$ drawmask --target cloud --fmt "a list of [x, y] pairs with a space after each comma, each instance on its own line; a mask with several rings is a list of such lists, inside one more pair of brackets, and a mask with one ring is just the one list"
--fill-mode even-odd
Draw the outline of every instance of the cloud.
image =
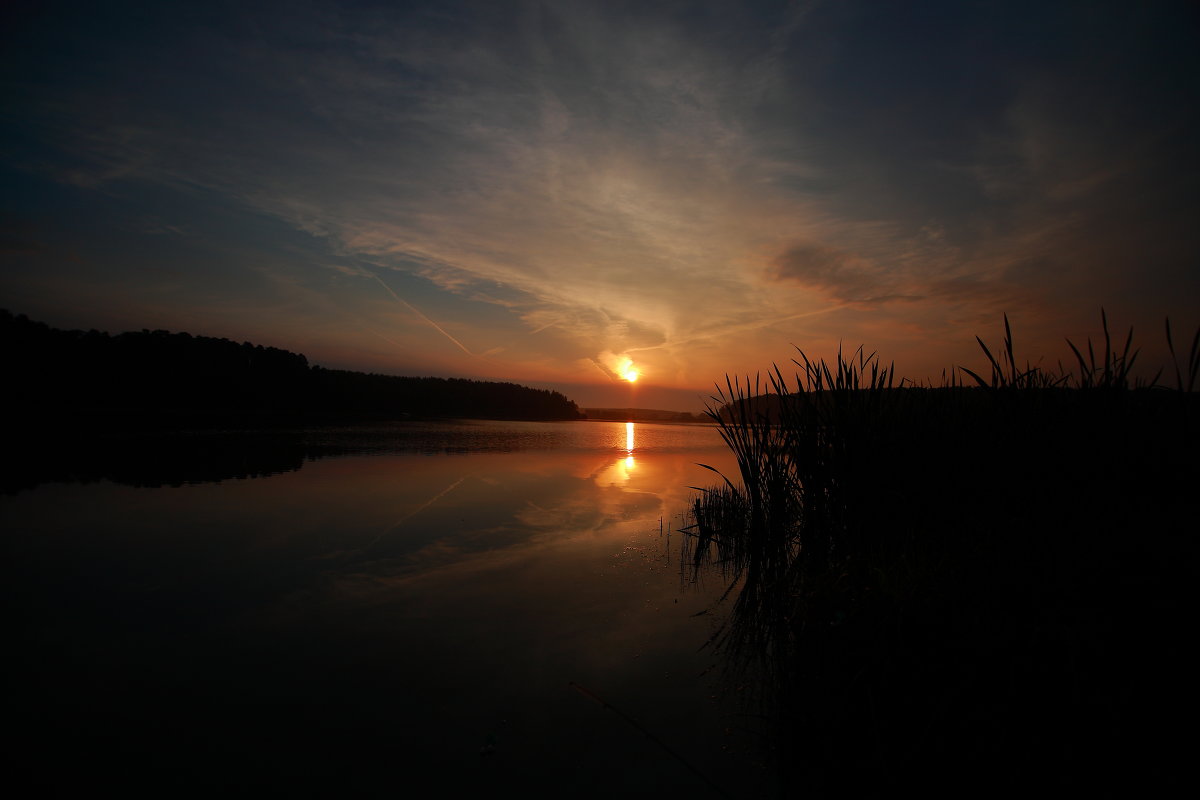
[[[580, 2], [357, 9], [302, 5], [277, 18], [250, 11], [206, 25], [155, 25], [120, 42], [89, 36], [86, 16], [61, 38], [59, 70], [19, 69], [21, 111], [41, 149], [13, 150], [22, 167], [124, 203], [149, 187], [239, 209], [248, 226], [280, 223], [310, 238], [319, 256], [292, 259], [298, 285], [321, 288], [409, 350], [435, 351], [457, 370], [479, 369], [472, 352], [504, 357], [489, 368], [583, 382], [609, 354], [635, 354], [655, 379], [696, 386], [761, 356], [772, 342], [837, 339], [833, 333], [891, 335], [915, 351], [940, 349], [950, 321], [989, 318], [1018, 305], [1051, 316], [1076, 306], [1087, 316], [1114, 294], [1148, 305], [1197, 299], [1195, 192], [1187, 70], [1170, 71], [1123, 39], [1119, 24], [1096, 20], [1086, 36], [1055, 3], [1005, 17], [1003, 26], [954, 4], [927, 18], [855, 4], [735, 4], [687, 14], [665, 7]], [[397, 312], [372, 275], [395, 287], [418, 324], [384, 325]], [[1166, 23], [1129, 10], [1137, 35], [1155, 43]], [[160, 215], [163, 230], [189, 222]]]
[[835, 298], [846, 301], [862, 301], [871, 299], [882, 289], [884, 281], [868, 263], [852, 254], [815, 243], [806, 242], [794, 245], [771, 262], [771, 275], [778, 279], [795, 281], [808, 286], [826, 290]]

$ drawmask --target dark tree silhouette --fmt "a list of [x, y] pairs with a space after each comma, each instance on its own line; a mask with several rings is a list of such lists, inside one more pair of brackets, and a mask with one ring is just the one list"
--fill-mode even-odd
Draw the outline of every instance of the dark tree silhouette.
[[560, 393], [498, 382], [369, 374], [310, 366], [305, 356], [277, 348], [162, 330], [129, 332], [113, 336], [100, 331], [65, 331], [0, 310], [0, 342], [5, 353], [9, 378], [6, 401], [28, 418], [69, 420], [73, 414], [92, 425], [110, 423], [138, 427], [191, 427], [235, 424], [261, 426], [285, 422], [337, 421], [338, 417], [453, 417], [532, 420], [580, 419], [578, 407]]

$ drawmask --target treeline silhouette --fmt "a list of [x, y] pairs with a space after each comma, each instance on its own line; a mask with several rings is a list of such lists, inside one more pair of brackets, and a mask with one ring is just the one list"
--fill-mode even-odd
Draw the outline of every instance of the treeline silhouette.
[[76, 419], [91, 424], [162, 428], [228, 426], [269, 427], [281, 424], [340, 421], [349, 418], [458, 417], [483, 419], [556, 420], [581, 418], [578, 406], [560, 393], [510, 383], [424, 377], [404, 377], [327, 369], [309, 364], [305, 356], [278, 348], [162, 330], [110, 334], [98, 331], [61, 330], [0, 309], [0, 342], [6, 355], [7, 403], [28, 418]]

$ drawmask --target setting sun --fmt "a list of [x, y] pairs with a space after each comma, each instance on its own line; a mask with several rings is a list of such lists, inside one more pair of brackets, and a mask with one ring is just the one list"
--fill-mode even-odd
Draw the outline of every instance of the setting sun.
[[631, 383], [636, 382], [640, 374], [639, 370], [634, 367], [631, 359], [623, 358], [618, 366], [617, 373], [623, 379]]

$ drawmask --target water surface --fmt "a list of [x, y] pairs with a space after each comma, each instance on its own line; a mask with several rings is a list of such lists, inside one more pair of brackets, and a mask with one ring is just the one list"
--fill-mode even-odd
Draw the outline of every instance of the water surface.
[[513, 788], [536, 795], [711, 794], [707, 779], [734, 796], [755, 794], [763, 780], [731, 704], [716, 699], [712, 653], [702, 648], [716, 615], [698, 616], [724, 587], [716, 577], [696, 588], [681, 580], [676, 527], [695, 485], [712, 484], [716, 477], [695, 463], [734, 468], [714, 428], [648, 423], [415, 423], [258, 437], [209, 435], [129, 444], [105, 459], [92, 452], [82, 474], [59, 468], [53, 481], [30, 480], [0, 500], [15, 643], [9, 705], [24, 739], [19, 759], [54, 787], [120, 785], [132, 791], [184, 792], [268, 787], [306, 794], [411, 792], [414, 780], [433, 779], [445, 791]]

